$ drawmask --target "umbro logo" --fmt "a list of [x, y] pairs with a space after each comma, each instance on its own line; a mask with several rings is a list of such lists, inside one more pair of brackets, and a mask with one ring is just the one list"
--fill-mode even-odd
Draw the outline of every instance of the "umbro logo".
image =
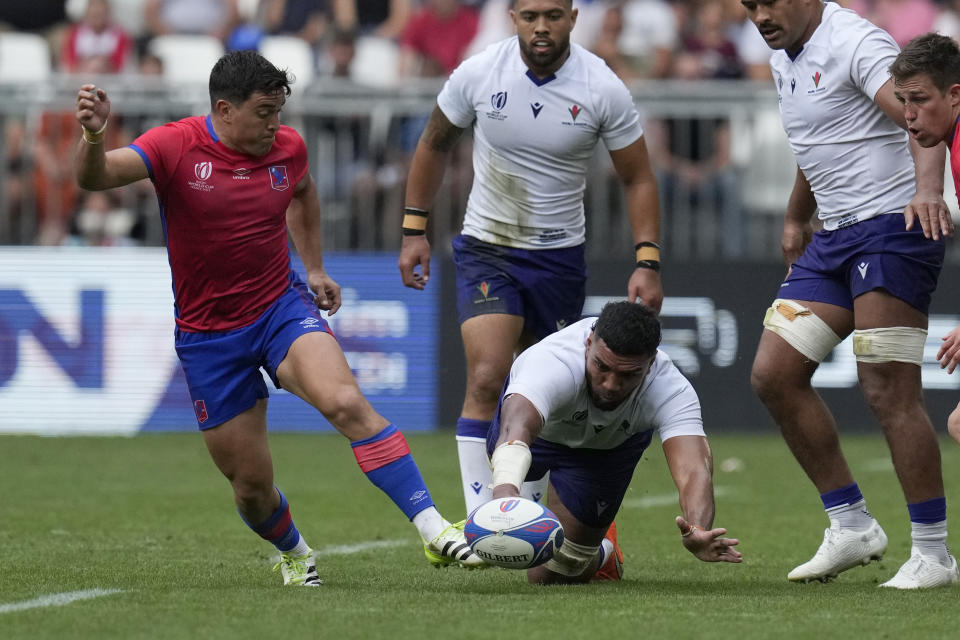
[[410, 500], [412, 502], [417, 502], [423, 499], [428, 493], [424, 490], [418, 490], [411, 495]]
[[310, 328], [319, 323], [318, 319], [314, 317], [307, 317], [299, 323], [302, 327], [306, 328]]
[[869, 264], [865, 262], [861, 262], [857, 267], [862, 279], [865, 279]]

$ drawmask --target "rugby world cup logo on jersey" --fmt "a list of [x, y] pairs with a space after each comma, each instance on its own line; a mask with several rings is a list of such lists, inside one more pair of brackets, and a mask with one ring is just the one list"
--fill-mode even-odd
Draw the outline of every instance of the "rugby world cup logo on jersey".
[[486, 114], [488, 118], [500, 121], [504, 120], [508, 117], [505, 114], [501, 113], [506, 106], [508, 97], [508, 93], [505, 91], [500, 91], [491, 95], [490, 103], [493, 111]]
[[288, 177], [286, 165], [275, 165], [268, 167], [268, 170], [270, 178], [271, 188], [275, 190], [282, 191], [286, 190], [290, 187]]
[[195, 190], [199, 191], [208, 192], [213, 190], [213, 185], [206, 183], [211, 177], [213, 172], [212, 161], [206, 161], [202, 162], [198, 162], [194, 164], [194, 175], [197, 180], [188, 181], [188, 186]]

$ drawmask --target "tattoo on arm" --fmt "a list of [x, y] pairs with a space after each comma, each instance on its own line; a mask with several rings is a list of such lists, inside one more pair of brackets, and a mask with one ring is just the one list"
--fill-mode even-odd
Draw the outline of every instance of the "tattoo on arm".
[[443, 152], [447, 152], [451, 150], [464, 130], [455, 126], [448, 120], [439, 107], [435, 107], [431, 115], [424, 131], [421, 139], [427, 146], [436, 151]]

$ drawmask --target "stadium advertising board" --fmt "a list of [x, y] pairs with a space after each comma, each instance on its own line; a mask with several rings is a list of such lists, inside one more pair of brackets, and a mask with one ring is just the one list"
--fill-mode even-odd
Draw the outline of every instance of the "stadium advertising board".
[[[140, 431], [196, 429], [196, 421], [173, 345], [173, 300], [168, 263], [164, 249], [120, 248], [2, 248], [0, 258], [0, 432], [49, 435], [98, 434], [132, 435]], [[328, 320], [362, 389], [375, 408], [405, 430], [431, 429], [435, 427], [436, 386], [433, 382], [438, 341], [436, 337], [438, 286], [419, 293], [398, 285], [395, 255], [327, 254], [326, 269], [343, 287], [344, 307]], [[290, 393], [275, 390], [267, 378], [271, 396], [267, 417], [272, 429], [304, 431], [333, 429], [320, 414]], [[303, 272], [296, 258], [294, 267]]]

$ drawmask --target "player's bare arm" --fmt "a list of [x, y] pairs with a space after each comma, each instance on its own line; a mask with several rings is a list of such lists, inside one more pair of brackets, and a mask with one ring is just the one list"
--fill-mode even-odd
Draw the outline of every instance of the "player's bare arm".
[[729, 562], [738, 563], [742, 561], [742, 555], [733, 547], [740, 542], [736, 539], [725, 538], [726, 528], [712, 528], [715, 511], [712, 480], [712, 455], [706, 438], [702, 436], [677, 436], [664, 441], [663, 448], [671, 474], [678, 489], [683, 516], [678, 516], [676, 520], [685, 547], [698, 558], [707, 562]]
[[811, 219], [817, 208], [816, 200], [808, 181], [798, 166], [793, 189], [790, 196], [785, 214], [783, 231], [781, 244], [782, 254], [788, 267], [799, 258], [812, 237], [812, 228]]
[[314, 301], [318, 308], [326, 311], [332, 316], [341, 306], [341, 293], [339, 285], [327, 274], [323, 266], [322, 247], [321, 212], [318, 193], [310, 172], [296, 185], [292, 199], [286, 213], [286, 219], [288, 230], [306, 270], [307, 283], [315, 295]]
[[520, 394], [512, 394], [503, 400], [501, 411], [501, 430], [493, 456], [493, 498], [520, 496], [520, 487], [530, 465], [530, 454], [529, 449], [542, 428], [543, 420], [539, 412], [529, 400]]
[[110, 102], [106, 91], [91, 84], [85, 84], [78, 90], [76, 117], [83, 128], [83, 135], [78, 143], [75, 155], [76, 179], [81, 188], [92, 191], [116, 188], [149, 177], [147, 167], [142, 158], [133, 150], [129, 148], [117, 149], [107, 152], [104, 147], [104, 137], [110, 111]]
[[[464, 130], [451, 123], [439, 107], [435, 106], [417, 146], [412, 160], [407, 182], [405, 207], [424, 214], [421, 222], [415, 215], [413, 220], [424, 224], [434, 204], [437, 193], [442, 183], [449, 155]], [[398, 266], [404, 286], [420, 290], [424, 289], [429, 279], [430, 263], [430, 246], [425, 233], [410, 235], [408, 230], [404, 232]], [[419, 228], [412, 231], [425, 231]]]
[[[943, 186], [946, 146], [942, 142], [933, 147], [923, 148], [911, 135], [909, 142], [916, 169], [916, 194], [904, 211], [906, 227], [909, 231], [918, 220], [926, 238], [937, 240], [942, 236], [952, 236], [954, 227], [949, 209], [943, 199]], [[907, 129], [902, 100], [896, 93], [894, 82], [891, 78], [878, 91], [874, 99], [887, 116], [903, 129]]]
[[[660, 217], [659, 199], [656, 179], [651, 165], [644, 138], [642, 136], [626, 147], [610, 152], [610, 156], [625, 190], [627, 208], [635, 246], [644, 243], [652, 243], [658, 246], [659, 239]], [[644, 304], [657, 311], [662, 307], [663, 291], [659, 272], [651, 268], [637, 267], [633, 272], [628, 283], [628, 300], [634, 302], [639, 298]], [[659, 249], [657, 252], [657, 265], [659, 265]]]

